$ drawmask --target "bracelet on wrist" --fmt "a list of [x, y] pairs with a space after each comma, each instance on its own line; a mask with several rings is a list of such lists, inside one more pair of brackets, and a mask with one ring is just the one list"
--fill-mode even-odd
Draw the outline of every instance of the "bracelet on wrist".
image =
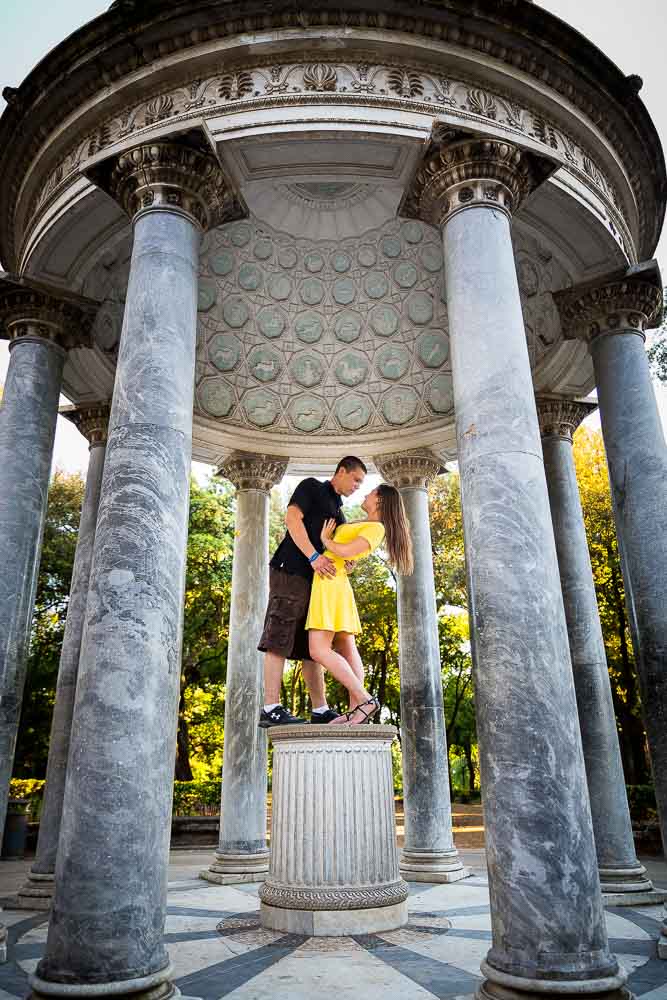
[[312, 563], [311, 564], [319, 558], [320, 554], [316, 549], [311, 556], [309, 558], [309, 563]]

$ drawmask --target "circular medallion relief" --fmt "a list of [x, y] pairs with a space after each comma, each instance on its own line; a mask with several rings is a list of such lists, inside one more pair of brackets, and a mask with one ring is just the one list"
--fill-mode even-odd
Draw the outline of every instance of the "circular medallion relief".
[[397, 380], [402, 378], [406, 373], [408, 369], [410, 361], [410, 357], [406, 348], [402, 345], [388, 344], [380, 349], [377, 353], [375, 361], [377, 370], [383, 378], [391, 380]]
[[448, 357], [449, 347], [447, 340], [442, 334], [434, 331], [429, 331], [421, 336], [418, 341], [417, 352], [420, 360], [426, 367], [433, 368], [440, 367]]
[[230, 371], [234, 369], [240, 360], [241, 352], [241, 345], [237, 338], [230, 334], [220, 333], [213, 336], [208, 346], [208, 357], [212, 364], [221, 371]]
[[236, 246], [244, 246], [248, 244], [251, 238], [252, 232], [250, 226], [244, 224], [240, 224], [233, 227], [230, 232], [230, 238], [232, 243]]
[[324, 268], [324, 258], [319, 252], [310, 252], [304, 258], [304, 265], [309, 272], [318, 273]]
[[364, 267], [370, 267], [374, 266], [377, 260], [377, 253], [374, 246], [366, 244], [361, 246], [358, 251], [357, 257], [360, 265]]
[[280, 308], [272, 306], [266, 306], [260, 310], [257, 316], [257, 324], [260, 331], [266, 338], [273, 339], [279, 337], [284, 330], [286, 323], [286, 316]]
[[426, 398], [429, 405], [434, 412], [440, 414], [448, 413], [454, 408], [453, 387], [451, 375], [441, 374], [433, 378], [428, 387]]
[[433, 301], [431, 296], [424, 292], [418, 291], [412, 293], [407, 300], [407, 310], [410, 320], [414, 323], [420, 325], [424, 325], [430, 322], [433, 316]]
[[296, 356], [292, 362], [290, 367], [290, 371], [295, 381], [306, 388], [310, 388], [321, 382], [324, 374], [324, 368], [321, 362], [317, 356], [309, 352], [305, 352]]
[[431, 273], [436, 273], [442, 268], [443, 262], [442, 249], [436, 244], [426, 244], [420, 252], [420, 259], [424, 268]]
[[366, 275], [364, 282], [364, 287], [367, 295], [373, 299], [378, 299], [382, 298], [387, 294], [389, 286], [387, 279], [384, 273], [379, 271], [373, 271]]
[[359, 384], [365, 379], [368, 372], [369, 365], [366, 358], [353, 352], [347, 351], [340, 357], [335, 366], [335, 374], [338, 380], [343, 384], [351, 387]]
[[286, 300], [290, 295], [292, 290], [292, 281], [286, 275], [278, 274], [274, 274], [270, 280], [269, 285], [269, 293], [274, 300], [282, 301]]
[[319, 314], [309, 310], [301, 313], [297, 317], [294, 324], [294, 328], [297, 338], [303, 342], [308, 343], [314, 343], [320, 340], [323, 332], [323, 321]]
[[400, 238], [389, 236], [385, 236], [381, 242], [381, 248], [384, 255], [389, 258], [396, 258], [400, 256], [402, 249]]
[[372, 328], [379, 336], [388, 337], [395, 333], [399, 326], [400, 318], [398, 313], [394, 307], [390, 305], [376, 305], [371, 311], [370, 316], [370, 320]]
[[233, 270], [235, 260], [233, 252], [229, 250], [221, 250], [210, 254], [208, 259], [211, 270], [217, 275], [223, 277], [228, 275]]
[[335, 407], [335, 414], [341, 426], [347, 430], [357, 430], [366, 425], [370, 419], [371, 411], [371, 407], [369, 402], [365, 397], [352, 393], [337, 401]]
[[200, 278], [198, 285], [198, 303], [197, 307], [198, 311], [203, 312], [210, 310], [216, 301], [217, 290], [215, 282], [205, 279]]
[[280, 251], [278, 259], [280, 266], [286, 269], [290, 269], [294, 267], [298, 260], [298, 256], [295, 250], [288, 246]]
[[231, 327], [236, 329], [241, 327], [247, 322], [249, 315], [247, 305], [243, 299], [236, 297], [231, 297], [226, 300], [223, 305], [223, 317], [226, 323]]
[[393, 424], [404, 424], [413, 418], [416, 412], [418, 402], [416, 393], [412, 388], [403, 386], [392, 388], [386, 393], [382, 402], [382, 410], [387, 420]]
[[228, 415], [234, 406], [234, 395], [230, 386], [221, 378], [205, 378], [200, 384], [197, 390], [197, 395], [201, 408], [213, 417], [224, 417]]
[[342, 251], [337, 251], [331, 254], [330, 261], [331, 265], [334, 271], [338, 273], [345, 273], [350, 269], [352, 262], [351, 257], [346, 253]]
[[280, 357], [275, 351], [268, 347], [259, 346], [253, 349], [248, 356], [248, 369], [255, 378], [262, 382], [266, 382], [273, 381], [278, 375], [282, 367], [282, 362]]
[[354, 281], [350, 278], [346, 277], [342, 277], [337, 279], [334, 283], [333, 288], [333, 297], [336, 302], [341, 305], [348, 305], [353, 301], [356, 295], [356, 289]]
[[246, 393], [243, 400], [243, 407], [248, 419], [257, 426], [264, 427], [274, 422], [279, 412], [279, 406], [278, 399], [274, 393], [263, 389], [254, 389]]
[[272, 256], [273, 250], [272, 240], [264, 238], [257, 241], [254, 246], [253, 249], [254, 256], [258, 259], [263, 261], [267, 260]]
[[324, 421], [326, 414], [326, 409], [324, 403], [316, 397], [308, 395], [303, 395], [294, 400], [290, 405], [289, 410], [290, 419], [295, 427], [302, 432], [311, 432], [318, 429]]
[[257, 265], [250, 263], [245, 263], [240, 268], [238, 276], [238, 283], [243, 290], [256, 291], [262, 286], [262, 273], [260, 269]]
[[319, 278], [313, 277], [307, 277], [301, 284], [299, 292], [302, 302], [307, 305], [315, 305], [320, 303], [323, 299], [325, 290], [323, 282]]
[[417, 280], [417, 268], [409, 261], [401, 261], [394, 266], [392, 273], [394, 282], [400, 287], [405, 289], [413, 287]]
[[402, 228], [402, 234], [406, 241], [411, 244], [417, 244], [423, 239], [423, 227], [421, 223], [417, 221], [409, 221], [404, 224]]
[[334, 325], [334, 330], [336, 338], [345, 343], [350, 343], [356, 340], [360, 335], [362, 327], [362, 320], [360, 315], [354, 311], [344, 310], [336, 317]]

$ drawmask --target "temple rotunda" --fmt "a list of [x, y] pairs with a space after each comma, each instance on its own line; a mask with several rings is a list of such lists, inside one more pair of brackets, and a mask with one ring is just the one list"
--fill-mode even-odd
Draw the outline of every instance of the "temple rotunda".
[[609, 949], [600, 892], [617, 902], [653, 899], [652, 885], [635, 855], [599, 620], [571, 452], [572, 432], [592, 407], [583, 398], [597, 387], [663, 835], [667, 818], [667, 746], [664, 595], [667, 570], [666, 451], [644, 352], [644, 332], [662, 316], [661, 278], [652, 256], [661, 229], [667, 190], [663, 153], [634, 76], [626, 77], [589, 41], [529, 0], [342, 0], [330, 6], [307, 0], [193, 0], [169, 4], [118, 0], [47, 55], [18, 88], [7, 87], [0, 127], [0, 327], [12, 350], [0, 417], [0, 830], [14, 753], [59, 394], [73, 401], [66, 414], [90, 440], [91, 456], [58, 688], [38, 852], [22, 895], [30, 905], [53, 905], [46, 953], [33, 978], [34, 996], [169, 996], [173, 990], [163, 939], [191, 458], [212, 464], [238, 488], [220, 841], [206, 878], [261, 880], [267, 871], [265, 737], [256, 727], [262, 667], [255, 646], [266, 598], [269, 491], [285, 473], [324, 473], [345, 452], [359, 454], [404, 494], [414, 534], [417, 570], [398, 587], [406, 831], [400, 871], [404, 879], [451, 882], [466, 875], [452, 839], [427, 487], [448, 460], [460, 468], [493, 933], [479, 997], [625, 997], [624, 974]]

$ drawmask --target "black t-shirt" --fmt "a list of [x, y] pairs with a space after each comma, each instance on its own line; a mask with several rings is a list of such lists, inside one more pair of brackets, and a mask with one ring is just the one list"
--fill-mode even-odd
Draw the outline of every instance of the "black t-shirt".
[[[341, 510], [342, 498], [334, 489], [329, 481], [321, 482], [314, 478], [307, 478], [298, 485], [289, 501], [288, 506], [296, 505], [302, 512], [304, 525], [309, 538], [314, 548], [321, 553], [325, 548], [321, 540], [320, 535], [325, 520], [334, 518], [339, 525], [346, 521]], [[300, 550], [287, 532], [270, 561], [270, 567], [288, 573], [310, 578], [313, 574], [313, 569], [307, 558]]]

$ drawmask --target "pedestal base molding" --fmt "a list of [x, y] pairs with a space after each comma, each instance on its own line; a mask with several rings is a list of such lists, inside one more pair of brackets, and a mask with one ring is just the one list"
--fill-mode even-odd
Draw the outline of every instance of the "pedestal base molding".
[[175, 1000], [181, 996], [180, 992], [170, 980], [174, 967], [169, 965], [154, 974], [139, 978], [101, 983], [64, 983], [45, 980], [34, 974], [29, 980], [32, 991], [28, 1000], [37, 1000], [37, 998], [93, 998], [112, 997], [118, 1000], [125, 997], [129, 1000]]
[[269, 870], [270, 852], [266, 851], [255, 854], [238, 854], [216, 853], [215, 861], [206, 869], [200, 871], [200, 878], [219, 884], [231, 884], [249, 882], [263, 882]]
[[470, 876], [470, 872], [463, 864], [456, 850], [445, 852], [415, 852], [403, 850], [400, 857], [400, 873], [406, 881], [440, 883], [451, 883], [461, 880]]
[[408, 919], [408, 905], [406, 900], [389, 906], [344, 910], [339, 909], [328, 910], [285, 909], [281, 907], [274, 907], [262, 901], [260, 907], [260, 920], [263, 927], [274, 930], [311, 936], [342, 936], [375, 933], [396, 929], [405, 925]]
[[481, 964], [481, 972], [486, 978], [477, 991], [475, 1000], [561, 1000], [565, 998], [571, 1000], [633, 1000], [633, 995], [624, 985], [627, 977], [623, 970], [616, 975], [597, 979], [575, 980], [553, 980], [524, 977], [508, 974], [494, 968], [483, 960]]
[[19, 890], [15, 900], [16, 909], [47, 910], [51, 908], [55, 885], [55, 877], [53, 873], [37, 873], [29, 872], [27, 881]]

